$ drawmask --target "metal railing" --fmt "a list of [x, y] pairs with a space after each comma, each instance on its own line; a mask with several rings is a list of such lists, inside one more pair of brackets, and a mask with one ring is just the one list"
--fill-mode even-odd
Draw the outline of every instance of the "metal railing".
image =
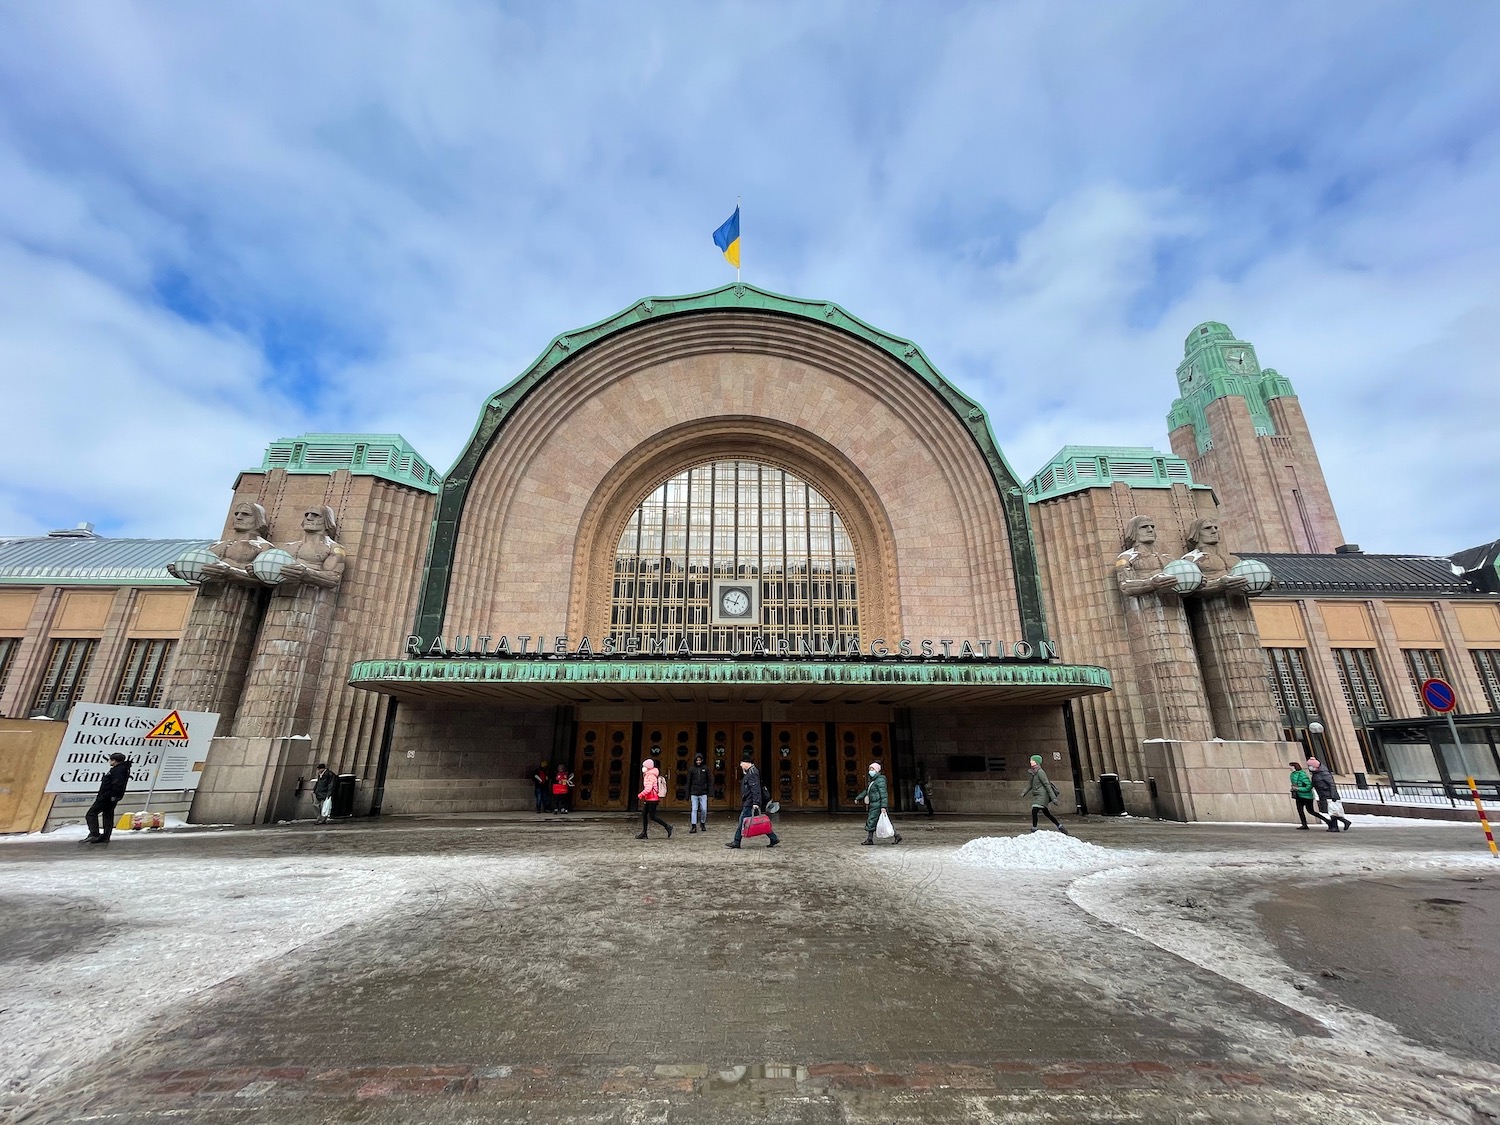
[[[1368, 803], [1395, 804], [1417, 806], [1472, 807], [1472, 797], [1466, 782], [1448, 783], [1439, 780], [1416, 782], [1411, 781], [1371, 782], [1364, 788], [1345, 782], [1335, 782], [1341, 800]], [[1480, 796], [1487, 806], [1500, 807], [1500, 781], [1488, 780], [1475, 780]]]

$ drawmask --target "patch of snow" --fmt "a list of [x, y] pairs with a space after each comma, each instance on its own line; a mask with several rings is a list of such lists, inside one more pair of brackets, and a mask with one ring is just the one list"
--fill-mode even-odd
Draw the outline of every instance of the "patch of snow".
[[958, 848], [956, 861], [972, 866], [1012, 870], [1086, 871], [1147, 859], [1152, 853], [1104, 847], [1053, 831], [1040, 831], [1013, 837], [979, 837]]

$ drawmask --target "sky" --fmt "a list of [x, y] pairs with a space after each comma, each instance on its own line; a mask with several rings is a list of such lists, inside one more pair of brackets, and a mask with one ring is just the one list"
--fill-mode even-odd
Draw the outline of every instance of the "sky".
[[0, 535], [35, 534], [89, 520], [108, 536], [212, 537], [220, 531], [236, 473], [259, 465], [267, 443], [306, 432], [400, 432], [441, 471], [459, 455], [485, 397], [521, 373], [556, 334], [602, 319], [644, 296], [699, 292], [734, 280], [710, 235], [743, 197], [743, 279], [776, 292], [836, 302], [881, 330], [914, 340], [951, 381], [986, 407], [1002, 451], [1025, 479], [1065, 444], [1168, 446], [1166, 422], [1185, 336], [1202, 320], [1222, 320], [1296, 387], [1348, 539], [1371, 551], [1447, 554], [1500, 534], [1500, 5], [1489, 2], [1227, 3], [573, 3], [60, 0], [0, 5], [0, 394], [9, 441], [0, 446]]

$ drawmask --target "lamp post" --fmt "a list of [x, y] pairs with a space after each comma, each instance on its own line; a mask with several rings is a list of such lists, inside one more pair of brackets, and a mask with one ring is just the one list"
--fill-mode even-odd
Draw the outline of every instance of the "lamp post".
[[1307, 727], [1310, 739], [1315, 754], [1323, 764], [1326, 769], [1329, 765], [1325, 755], [1326, 744], [1322, 739], [1325, 729], [1321, 722], [1313, 721]]

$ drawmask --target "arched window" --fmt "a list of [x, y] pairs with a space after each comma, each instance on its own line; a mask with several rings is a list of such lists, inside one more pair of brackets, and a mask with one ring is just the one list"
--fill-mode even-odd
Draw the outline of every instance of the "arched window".
[[[693, 654], [752, 652], [758, 636], [768, 654], [842, 651], [846, 638], [859, 638], [858, 599], [854, 550], [841, 518], [826, 498], [797, 476], [764, 463], [740, 460], [705, 463], [677, 474], [657, 488], [632, 515], [616, 549], [610, 630], [619, 649], [633, 636], [642, 649], [659, 646], [668, 654], [677, 654], [684, 639]], [[749, 583], [759, 598], [746, 625], [714, 624], [711, 600], [724, 579]]]

